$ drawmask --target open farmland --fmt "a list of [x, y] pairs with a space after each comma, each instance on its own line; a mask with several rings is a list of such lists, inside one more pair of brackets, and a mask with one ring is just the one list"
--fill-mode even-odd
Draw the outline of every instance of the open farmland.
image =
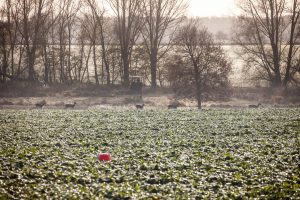
[[[216, 109], [199, 111], [195, 110], [144, 110], [140, 111], [132, 110], [0, 110], [0, 199], [64, 198], [73, 199], [83, 198], [90, 199], [94, 197], [116, 199], [161, 199], [168, 198], [172, 199], [203, 198], [212, 199], [216, 198], [243, 199], [259, 197], [273, 199], [283, 198], [300, 199], [300, 164], [299, 160], [300, 144], [300, 108], [293, 109]], [[105, 163], [97, 161], [97, 153], [109, 151], [112, 156], [112, 161]]]

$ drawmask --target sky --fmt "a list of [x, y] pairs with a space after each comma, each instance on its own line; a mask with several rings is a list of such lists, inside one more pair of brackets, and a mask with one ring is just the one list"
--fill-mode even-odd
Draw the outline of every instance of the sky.
[[236, 12], [235, 0], [189, 0], [190, 2], [189, 10], [188, 11], [188, 15], [192, 16], [207, 17], [218, 16], [216, 17], [227, 16], [233, 16]]
[[[189, 16], [210, 17], [215, 16], [219, 17], [226, 16], [232, 16], [237, 13], [236, 10], [235, 1], [237, 0], [188, 0], [188, 1], [190, 5], [188, 10], [187, 13]], [[2, 4], [2, 0], [0, 0], [0, 5]]]

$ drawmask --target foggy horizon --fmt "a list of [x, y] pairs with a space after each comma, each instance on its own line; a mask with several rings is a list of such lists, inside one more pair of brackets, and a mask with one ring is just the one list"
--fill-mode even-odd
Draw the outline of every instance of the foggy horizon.
[[[189, 17], [215, 17], [219, 18], [224, 17], [230, 17], [237, 16], [238, 14], [235, 0], [209, 0], [211, 1], [203, 0], [187, 0], [188, 4], [188, 7], [186, 11], [186, 15]], [[106, 9], [109, 9], [109, 5], [104, 1], [102, 0], [98, 0], [96, 1], [100, 4], [104, 4]], [[6, 2], [2, 2], [1, 0], [0, 4], [0, 8]], [[110, 12], [112, 11], [107, 11], [111, 14], [114, 14]]]
[[189, 16], [200, 17], [223, 17], [236, 16], [238, 15], [237, 10], [238, 12], [238, 8], [236, 6], [235, 0], [212, 0], [208, 1], [204, 0], [189, 0], [189, 7], [187, 10], [187, 12]]

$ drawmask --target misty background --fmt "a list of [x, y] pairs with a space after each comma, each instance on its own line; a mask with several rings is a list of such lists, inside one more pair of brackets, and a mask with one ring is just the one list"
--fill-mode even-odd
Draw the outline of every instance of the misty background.
[[[280, 1], [275, 4], [263, 4], [258, 0], [238, 1], [215, 1], [161, 0], [145, 1], [109, 0], [105, 1], [87, 0], [72, 1], [68, 0], [40, 0], [36, 1], [26, 0], [21, 2], [14, 0], [6, 0], [1, 2], [0, 17], [0, 80], [4, 87], [11, 84], [16, 85], [30, 87], [36, 85], [43, 87], [84, 85], [107, 86], [108, 88], [119, 87], [130, 89], [134, 77], [138, 77], [144, 86], [154, 90], [161, 88], [174, 92], [179, 96], [191, 98], [197, 98], [199, 103], [204, 99], [228, 99], [236, 88], [262, 88], [267, 91], [282, 90], [282, 95], [286, 97], [288, 89], [297, 90], [299, 83], [299, 42], [300, 30], [299, 26], [300, 6], [298, 1]], [[278, 12], [275, 16], [271, 13], [275, 10]], [[267, 6], [264, 10], [261, 6]]]

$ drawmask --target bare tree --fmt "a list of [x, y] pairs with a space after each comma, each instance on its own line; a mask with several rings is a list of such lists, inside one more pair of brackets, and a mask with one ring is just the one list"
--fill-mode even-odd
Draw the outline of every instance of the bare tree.
[[0, 21], [0, 57], [1, 61], [0, 62], [2, 66], [0, 66], [0, 77], [1, 77], [0, 81], [5, 82], [8, 76], [8, 66], [9, 68], [8, 60], [9, 54], [7, 45], [8, 43], [8, 36], [9, 24], [2, 21]]
[[186, 95], [196, 96], [198, 104], [198, 109], [201, 109], [202, 96], [204, 92], [208, 93], [219, 89], [225, 91], [229, 84], [228, 77], [231, 68], [231, 64], [226, 57], [220, 45], [215, 45], [212, 34], [205, 29], [200, 29], [198, 20], [193, 19], [188, 24], [181, 27], [176, 36], [176, 44], [178, 45], [177, 50], [171, 60], [169, 67], [170, 78], [171, 85], [176, 87], [178, 93]]
[[58, 22], [58, 30], [59, 44], [59, 48], [60, 54], [59, 52], [60, 68], [60, 82], [64, 82], [68, 80], [68, 79], [72, 81], [71, 68], [71, 56], [72, 48], [71, 50], [73, 36], [75, 21], [77, 17], [77, 12], [79, 9], [80, 5], [80, 1], [78, 2], [70, 0], [61, 0], [59, 5], [59, 15], [57, 20]]
[[97, 85], [99, 84], [98, 73], [97, 59], [96, 52], [97, 48], [96, 50], [97, 37], [96, 37], [98, 29], [97, 21], [95, 15], [93, 11], [92, 14], [84, 13], [84, 15], [81, 19], [81, 28], [83, 28], [82, 32], [87, 39], [87, 41], [90, 45], [92, 48], [93, 52], [93, 56], [94, 72], [95, 82]]
[[[112, 24], [108, 22], [112, 21], [108, 18], [105, 18], [105, 12], [104, 8], [100, 8], [100, 7], [95, 0], [87, 0], [87, 2], [91, 9], [93, 17], [95, 21], [95, 30], [98, 26], [98, 31], [97, 36], [99, 33], [99, 39], [101, 47], [101, 52], [103, 64], [104, 64], [107, 78], [106, 79], [106, 84], [110, 86], [111, 80], [110, 69], [110, 65], [108, 57], [108, 52], [111, 45], [112, 36], [109, 35], [113, 32], [112, 31], [108, 26], [112, 26]], [[105, 21], [107, 21], [106, 25]], [[104, 75], [104, 73], [101, 74]], [[96, 33], [96, 29], [95, 32]], [[96, 34], [95, 35], [96, 38]]]
[[54, 6], [55, 0], [49, 0], [49, 4], [51, 2], [48, 7], [47, 9], [48, 15], [41, 27], [41, 35], [39, 41], [40, 49], [44, 66], [44, 69], [43, 80], [45, 84], [49, 84], [56, 81], [54, 77], [55, 77], [55, 70], [57, 67], [57, 58], [56, 60], [57, 47], [55, 46], [55, 42], [56, 42], [54, 34], [58, 18], [60, 17], [59, 12], [58, 15], [56, 9]]
[[6, 78], [15, 79], [19, 76], [19, 74], [15, 75], [15, 55], [17, 48], [23, 49], [19, 46], [18, 48], [17, 41], [17, 35], [16, 22], [18, 21], [16, 13], [16, 8], [15, 3], [11, 0], [5, 0], [0, 6], [1, 6], [0, 11], [1, 31], [2, 37], [2, 42], [1, 47], [3, 47], [2, 49], [2, 53], [3, 59], [2, 57], [3, 71], [2, 69], [3, 74], [4, 82]]
[[183, 18], [183, 16], [187, 7], [186, 0], [150, 0], [145, 4], [144, 9], [145, 25], [144, 23], [142, 34], [146, 48], [146, 52], [148, 53], [150, 59], [151, 79], [151, 86], [154, 90], [157, 86], [157, 78], [158, 62], [165, 54], [170, 48], [170, 43], [173, 38], [173, 34], [175, 33], [176, 29]]
[[36, 58], [36, 53], [38, 49], [39, 44], [39, 40], [41, 36], [41, 29], [43, 26], [43, 24], [47, 18], [49, 13], [47, 9], [51, 1], [45, 0], [39, 0], [35, 1], [31, 0], [24, 0], [17, 4], [19, 10], [18, 14], [20, 15], [20, 21], [17, 22], [17, 27], [20, 33], [24, 39], [24, 45], [26, 52], [26, 61], [28, 72], [28, 79], [31, 83], [36, 80], [35, 73], [35, 69], [34, 69]]
[[116, 32], [118, 37], [120, 48], [122, 62], [123, 72], [123, 80], [125, 86], [129, 86], [129, 76], [130, 60], [133, 48], [139, 35], [141, 26], [143, 23], [143, 19], [141, 11], [144, 1], [142, 0], [108, 0], [112, 9], [116, 15]]
[[[7, 0], [7, 18], [10, 25], [10, 33], [11, 59], [11, 63], [12, 80], [16, 80], [26, 78], [24, 73], [27, 69], [24, 57], [26, 58], [25, 46], [23, 45], [19, 45], [24, 43], [24, 37], [21, 33], [19, 27], [22, 16], [20, 13], [20, 7], [18, 3], [18, 2], [11, 0]], [[15, 71], [14, 67], [16, 65], [17, 69]], [[16, 53], [18, 56], [15, 55], [15, 51]]]
[[7, 60], [6, 62], [7, 69], [5, 70], [6, 76], [13, 80], [24, 78], [24, 77], [31, 82], [37, 81], [38, 77], [36, 65], [36, 61], [39, 57], [38, 53], [43, 42], [44, 44], [44, 36], [48, 30], [45, 25], [48, 20], [53, 0], [24, 0], [20, 1], [12, 0], [5, 0], [3, 5], [6, 24], [8, 25], [6, 29], [7, 36], [6, 41], [6, 52], [5, 56]]
[[295, 44], [299, 43], [300, 30], [296, 28], [299, 26], [300, 6], [300, 0], [294, 0], [288, 1], [284, 0], [247, 0], [239, 2], [242, 13], [238, 18], [237, 22], [235, 42], [239, 43], [242, 50], [240, 54], [245, 61], [246, 66], [256, 72], [256, 78], [262, 80], [268, 81], [272, 87], [287, 87], [289, 83], [299, 84], [299, 80], [296, 79], [297, 69], [300, 63], [299, 56], [299, 46]]
[[6, 0], [2, 8], [0, 8], [0, 46], [2, 55], [0, 53], [0, 57], [2, 56], [2, 67], [1, 71], [2, 81], [6, 81], [7, 77], [9, 77], [9, 66], [10, 64], [11, 70], [11, 77], [13, 77], [14, 73], [14, 67], [13, 62], [9, 63], [10, 56], [12, 56], [11, 60], [13, 60], [13, 56], [15, 48], [15, 39], [14, 35], [15, 31], [13, 31], [13, 26], [11, 12], [12, 11], [11, 7], [11, 0]]
[[113, 45], [113, 43], [108, 50], [107, 52], [107, 56], [111, 67], [111, 83], [113, 86], [116, 82], [122, 78], [123, 74], [122, 72], [124, 71], [118, 66], [121, 66], [121, 57], [120, 50], [117, 45]]
[[80, 46], [79, 55], [79, 59], [78, 57], [79, 62], [78, 65], [75, 70], [75, 78], [77, 81], [81, 81], [81, 78], [82, 74], [81, 76], [84, 67], [83, 66], [85, 50], [85, 38], [84, 27], [82, 27], [83, 25], [81, 24], [80, 30], [81, 30], [80, 34], [78, 36], [78, 41]]

